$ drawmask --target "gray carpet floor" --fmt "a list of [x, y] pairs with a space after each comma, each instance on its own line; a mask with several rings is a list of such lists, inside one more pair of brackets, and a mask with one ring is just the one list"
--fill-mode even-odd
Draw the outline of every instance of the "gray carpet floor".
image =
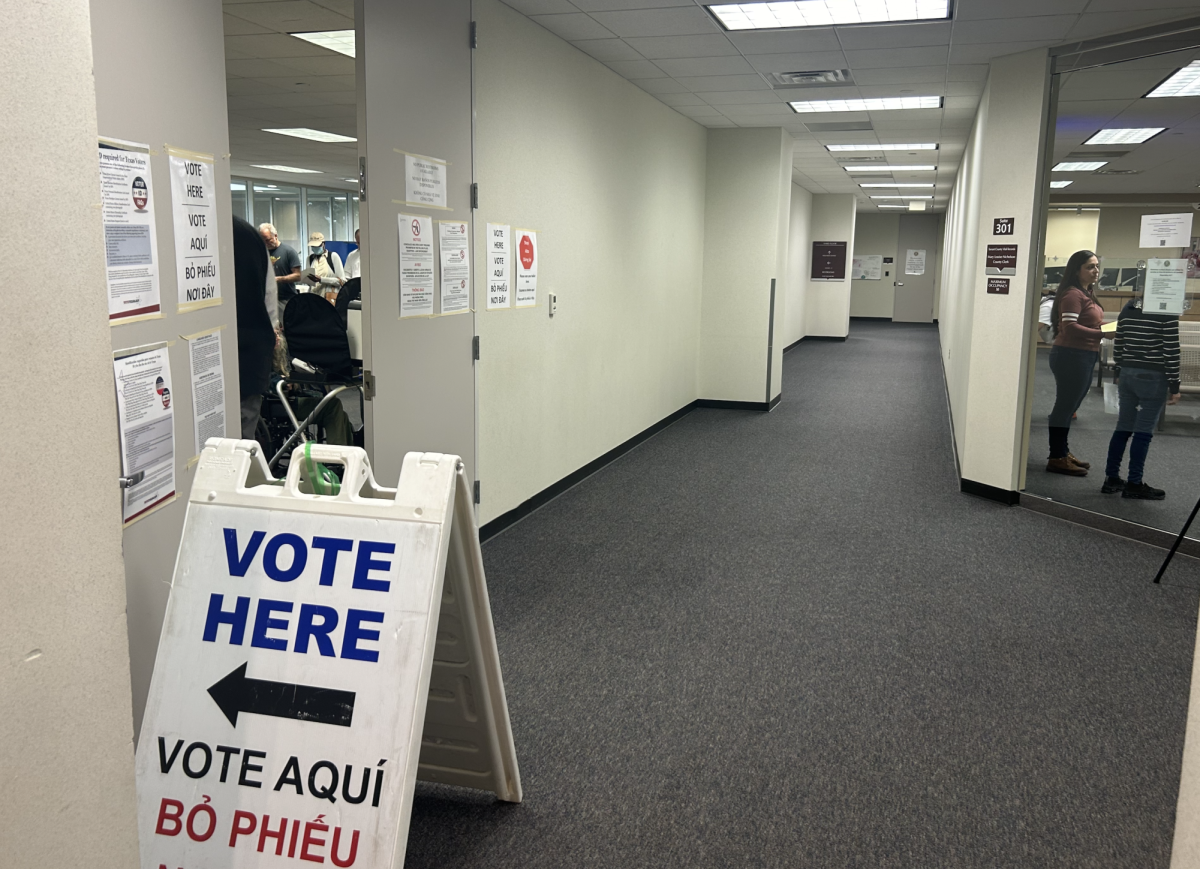
[[1162, 551], [1025, 510], [961, 495], [953, 461], [935, 328], [856, 322], [846, 343], [806, 342], [784, 356], [784, 400], [772, 414], [698, 410], [487, 543], [484, 554], [525, 797], [521, 805], [500, 804], [486, 794], [419, 783], [410, 833], [407, 867], [1166, 867], [1169, 860], [1200, 585], [1197, 562], [1179, 558], [1161, 588], [1150, 584]]
[[[1102, 389], [1093, 386], [1071, 426], [1070, 442], [1073, 453], [1094, 466], [1086, 478], [1078, 478], [1045, 472], [1048, 449], [1047, 417], [1055, 402], [1055, 383], [1048, 364], [1049, 348], [1038, 350], [1026, 487], [1027, 491], [1078, 507], [1178, 534], [1200, 495], [1200, 395], [1185, 394], [1178, 405], [1168, 407], [1164, 424], [1152, 441], [1145, 469], [1145, 481], [1167, 492], [1166, 500], [1159, 502], [1126, 499], [1100, 493], [1109, 440], [1115, 427], [1117, 416], [1105, 413]], [[1200, 526], [1188, 533], [1190, 537], [1200, 538]], [[1122, 468], [1122, 477], [1128, 474], [1128, 453]]]

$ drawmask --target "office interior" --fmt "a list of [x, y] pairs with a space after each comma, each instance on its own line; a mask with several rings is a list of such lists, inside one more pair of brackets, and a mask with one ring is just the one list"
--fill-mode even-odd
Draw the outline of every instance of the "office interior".
[[[728, 433], [793, 420], [763, 452], [786, 465], [818, 434], [806, 409], [822, 405], [820, 378], [864, 360], [925, 354], [920, 405], [946, 431], [941, 489], [982, 527], [996, 514], [1017, 536], [1094, 541], [1109, 563], [1149, 565], [1162, 556], [1200, 493], [1191, 463], [1200, 399], [1187, 390], [1156, 432], [1146, 476], [1169, 490], [1161, 504], [1100, 496], [1098, 477], [1056, 479], [1043, 473], [1049, 373], [1035, 325], [1043, 289], [1073, 250], [1090, 247], [1103, 257], [1100, 300], [1113, 315], [1138, 289], [1140, 216], [1200, 210], [1200, 94], [1148, 100], [1150, 90], [1200, 59], [1198, 10], [1175, 0], [1048, 0], [1033, 7], [958, 0], [932, 21], [730, 29], [707, 4], [632, 0], [296, 0], [154, 4], [137, 0], [18, 5], [11, 24], [29, 38], [3, 60], [13, 113], [2, 140], [12, 164], [31, 167], [5, 189], [18, 215], [16, 248], [71, 275], [53, 294], [16, 293], [1, 352], [12, 371], [36, 358], [71, 372], [68, 394], [30, 378], [19, 383], [21, 465], [59, 483], [30, 487], [3, 507], [11, 543], [3, 695], [17, 712], [0, 725], [8, 790], [0, 845], [18, 867], [41, 865], [48, 846], [62, 865], [125, 866], [138, 862], [133, 748], [142, 721], [194, 467], [190, 446], [176, 450], [177, 500], [122, 528], [112, 353], [167, 341], [176, 371], [187, 371], [185, 334], [236, 326], [230, 220], [218, 231], [226, 304], [179, 313], [167, 268], [162, 271], [163, 317], [110, 327], [104, 313], [103, 240], [94, 207], [96, 137], [147, 143], [164, 191], [168, 145], [216, 155], [218, 213], [273, 224], [298, 251], [313, 230], [349, 248], [360, 231], [364, 290], [353, 345], [372, 384], [361, 431], [378, 480], [394, 482], [408, 450], [459, 454], [473, 483], [486, 565], [513, 583], [536, 574], [541, 595], [569, 598], [604, 577], [544, 570], [551, 553], [526, 572], [513, 533], [541, 516], [544, 552], [600, 550], [575, 502], [591, 475], [645, 455], [661, 434], [708, 419], [716, 431], [657, 459], [682, 463], [678, 481], [698, 472], [688, 458]], [[1200, 530], [1180, 553], [1171, 605], [1138, 610], [1147, 633], [1169, 633], [1188, 661], [1174, 662], [1159, 776], [1174, 782], [1150, 825], [1144, 804], [1104, 804], [1103, 824], [1117, 830], [1149, 829], [1129, 850], [1073, 845], [1053, 825], [1055, 790], [1027, 807], [1035, 842], [1069, 866], [1072, 846], [1099, 865], [1200, 865], [1200, 700], [1189, 685]], [[853, 814], [805, 826], [812, 804], [783, 798], [770, 856], [756, 850], [753, 818], [732, 818], [731, 849], [693, 849], [703, 819], [681, 807], [703, 775], [691, 766], [669, 773], [659, 795], [683, 820], [634, 839], [662, 865], [905, 863], [903, 847], [854, 835], [877, 821]], [[471, 311], [453, 316], [400, 317], [397, 214], [406, 214], [405, 153], [447, 161], [447, 203], [431, 217], [470, 224], [474, 267]], [[439, 842], [427, 865], [555, 865], [556, 855], [588, 861], [542, 828], [533, 854], [504, 832], [505, 816], [464, 795], [425, 792], [413, 836], [442, 823], [476, 845]], [[537, 305], [489, 311], [481, 275], [489, 223], [538, 230]], [[1080, 456], [1100, 460], [1114, 417], [1104, 409], [1104, 365], [1073, 426]], [[1018, 264], [1004, 295], [989, 293], [983, 257], [997, 218], [1011, 219]], [[911, 423], [871, 381], [842, 391], [877, 401], [880, 443]], [[574, 756], [587, 775], [619, 794], [638, 765]], [[1084, 141], [1104, 128], [1165, 128], [1141, 145], [1091, 146]], [[814, 277], [815, 244], [846, 242], [843, 279]], [[650, 496], [636, 514], [650, 529], [688, 490]], [[837, 501], [870, 501], [870, 490], [842, 491], [833, 472], [804, 484]], [[935, 763], [894, 793], [903, 801], [946, 784]], [[238, 418], [236, 343], [225, 343], [227, 420]], [[915, 834], [924, 860], [954, 865], [955, 842]], [[791, 503], [767, 476], [753, 492], [725, 486], [733, 498]], [[887, 724], [858, 736], [864, 757], [888, 756]], [[182, 440], [191, 428], [191, 395], [179, 376], [175, 424]], [[688, 559], [671, 541], [632, 534], [665, 561]], [[540, 630], [501, 605], [497, 623], [503, 659], [507, 615], [520, 630]], [[172, 230], [164, 201], [156, 229], [159, 248], [169, 260]], [[80, 835], [63, 838], [55, 817], [73, 805]], [[987, 804], [968, 801], [964, 830], [986, 823]], [[1053, 171], [1085, 154], [1105, 164], [1087, 172]], [[933, 830], [945, 802], [905, 822]], [[268, 131], [287, 127], [334, 134], [323, 141]], [[616, 846], [594, 864], [640, 861]], [[1183, 325], [1200, 318], [1191, 277]], [[1137, 735], [1122, 731], [1115, 750], [1137, 753]], [[850, 562], [862, 543], [831, 539]], [[521, 753], [520, 691], [510, 699]], [[916, 549], [945, 543], [920, 527]], [[796, 578], [821, 572], [821, 564], [794, 563]], [[808, 102], [866, 100], [818, 112]], [[561, 692], [587, 693], [587, 670]], [[764, 552], [782, 542], [747, 531]], [[917, 108], [884, 109], [885, 99], [916, 101]], [[45, 777], [47, 757], [71, 775]], [[1102, 681], [1068, 689], [1102, 696]], [[1012, 650], [993, 650], [997, 673]], [[645, 742], [632, 714], [629, 741]], [[319, 43], [294, 35], [342, 34]]]

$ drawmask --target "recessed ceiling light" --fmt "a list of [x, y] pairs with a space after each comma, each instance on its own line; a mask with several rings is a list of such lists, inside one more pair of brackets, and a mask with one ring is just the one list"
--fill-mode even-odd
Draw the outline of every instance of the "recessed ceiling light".
[[1115, 128], [1101, 130], [1083, 144], [1088, 145], [1133, 144], [1141, 144], [1162, 132], [1167, 128]]
[[793, 2], [766, 2], [712, 5], [707, 7], [727, 30], [779, 29], [786, 28], [823, 27], [835, 25], [895, 22], [946, 19], [950, 18], [949, 0], [793, 0]]
[[882, 209], [899, 209], [908, 210], [908, 205], [881, 204], [876, 207]]
[[1152, 98], [1195, 96], [1200, 95], [1200, 59], [1178, 70], [1145, 96]]
[[933, 109], [941, 108], [943, 99], [941, 96], [929, 96], [907, 97], [864, 98], [833, 100], [794, 101], [788, 103], [796, 113], [850, 112], [894, 110]]
[[933, 165], [917, 165], [903, 166], [880, 165], [876, 166], [843, 166], [846, 171], [851, 173], [868, 172], [915, 172], [936, 171], [937, 167]]
[[862, 188], [933, 188], [936, 186], [932, 183], [864, 183], [859, 185]]
[[1056, 189], [1061, 189], [1069, 186], [1074, 183], [1073, 180], [1056, 180], [1050, 182], [1050, 187]]
[[302, 174], [324, 174], [319, 170], [314, 170], [282, 165], [260, 164], [251, 164], [253, 168], [260, 168], [270, 170]]
[[337, 31], [298, 32], [288, 34], [297, 38], [350, 57], [355, 57], [355, 30], [339, 30]]
[[827, 145], [827, 150], [831, 152], [884, 151], [909, 151], [938, 150], [938, 144], [932, 143], [924, 143], [920, 144], [861, 144]]
[[873, 200], [931, 200], [935, 197], [931, 195], [873, 195], [869, 197]]
[[357, 142], [356, 138], [309, 128], [288, 128], [270, 129], [264, 128], [262, 131], [266, 132], [327, 143]]
[[1081, 162], [1061, 162], [1054, 166], [1052, 171], [1061, 172], [1091, 172], [1106, 165], [1108, 161], [1085, 161]]

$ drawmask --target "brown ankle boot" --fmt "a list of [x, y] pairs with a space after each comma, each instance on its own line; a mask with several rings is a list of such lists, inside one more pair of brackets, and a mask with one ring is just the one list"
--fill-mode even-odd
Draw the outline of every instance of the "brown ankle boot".
[[1076, 465], [1084, 469], [1090, 469], [1091, 466], [1090, 463], [1082, 461], [1078, 459], [1072, 454], [1068, 452], [1067, 458]]
[[1046, 470], [1051, 472], [1075, 476], [1086, 476], [1088, 472], [1087, 469], [1078, 465], [1071, 460], [1069, 456], [1055, 458], [1050, 458], [1047, 463]]

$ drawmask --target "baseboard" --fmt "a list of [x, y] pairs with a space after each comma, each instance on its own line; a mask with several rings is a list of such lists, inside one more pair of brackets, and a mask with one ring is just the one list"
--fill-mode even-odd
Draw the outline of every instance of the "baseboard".
[[[1076, 507], [1041, 496], [1024, 493], [1020, 504], [1023, 508], [1077, 524], [1168, 550], [1177, 538], [1178, 534], [1145, 526], [1141, 524]], [[1179, 554], [1200, 558], [1200, 540], [1185, 536], [1178, 550]]]
[[787, 354], [786, 353], [794, 349], [804, 342], [804, 338], [801, 338], [791, 344], [786, 346], [781, 353]]
[[852, 320], [888, 322], [892, 322], [892, 317], [859, 316], [851, 315], [850, 319]]
[[847, 336], [824, 336], [810, 335], [800, 340], [805, 341], [825, 341], [844, 342], [847, 340]]
[[1017, 505], [1021, 503], [1021, 497], [1019, 492], [1007, 490], [963, 478], [960, 478], [960, 490], [964, 493], [1009, 505]]
[[699, 399], [694, 403], [696, 408], [752, 411], [761, 412], [768, 412], [779, 403], [781, 396], [778, 396], [769, 403], [765, 402], [731, 401], [706, 399]]

